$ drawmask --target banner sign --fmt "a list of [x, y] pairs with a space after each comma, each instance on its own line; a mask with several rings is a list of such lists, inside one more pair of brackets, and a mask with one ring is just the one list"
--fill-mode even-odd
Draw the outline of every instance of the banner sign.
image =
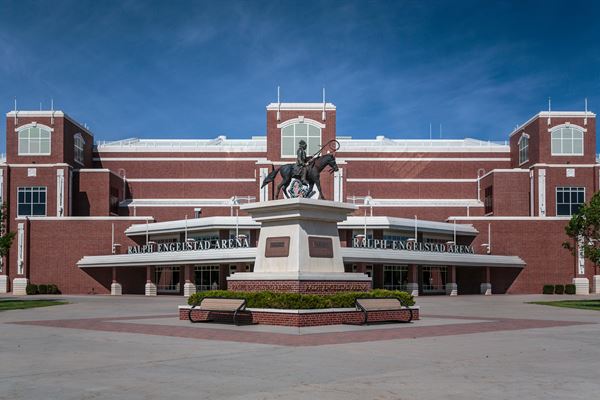
[[354, 238], [353, 243], [353, 247], [357, 248], [380, 249], [402, 250], [428, 252], [452, 253], [467, 254], [476, 254], [472, 245], [461, 245], [441, 243], [433, 243], [409, 241], [369, 239], [363, 240], [359, 238]]
[[248, 241], [245, 237], [244, 239], [205, 240], [200, 240], [184, 242], [150, 243], [145, 245], [129, 246], [127, 253], [130, 254], [136, 254], [162, 252], [196, 251], [202, 250], [223, 249], [246, 248], [250, 246]]

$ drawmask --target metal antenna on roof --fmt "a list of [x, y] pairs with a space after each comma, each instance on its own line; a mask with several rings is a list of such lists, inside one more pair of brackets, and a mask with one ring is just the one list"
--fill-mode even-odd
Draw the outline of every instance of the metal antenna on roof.
[[442, 136], [442, 123], [440, 123], [439, 132], [439, 137], [441, 140]]
[[548, 100], [548, 115], [547, 124], [550, 125], [551, 123], [551, 97], [549, 97]]
[[325, 113], [326, 107], [326, 94], [324, 86], [322, 90], [323, 105], [322, 116], [322, 120], [325, 121], [326, 119], [326, 111]]
[[14, 123], [15, 125], [18, 124], [18, 118], [17, 113], [18, 115], [17, 106], [17, 99], [15, 96], [14, 101]]
[[39, 105], [39, 111], [42, 111], [42, 102], [40, 102]]
[[51, 124], [54, 125], [54, 107], [53, 98], [51, 98]]
[[588, 107], [588, 101], [586, 96], [585, 101], [585, 112], [584, 125], [587, 125], [587, 121]]
[[277, 100], [278, 104], [277, 115], [276, 117], [277, 121], [280, 121], [281, 117], [280, 112], [281, 103], [280, 98], [280, 86], [277, 86]]
[[432, 124], [430, 121], [429, 126], [429, 139], [432, 140]]

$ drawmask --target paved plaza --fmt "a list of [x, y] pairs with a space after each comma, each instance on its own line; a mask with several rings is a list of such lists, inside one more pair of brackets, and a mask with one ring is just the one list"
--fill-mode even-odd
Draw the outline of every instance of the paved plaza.
[[538, 299], [559, 299], [563, 296], [494, 296], [418, 297], [422, 320], [409, 324], [378, 324], [367, 326], [338, 326], [298, 328], [259, 325], [238, 327], [218, 324], [192, 324], [177, 319], [177, 305], [184, 303], [182, 297], [104, 296], [59, 296], [70, 301], [68, 305], [0, 313], [0, 399], [152, 399], [156, 398], [233, 399], [441, 399], [515, 399], [590, 399], [600, 394], [600, 312], [525, 304]]

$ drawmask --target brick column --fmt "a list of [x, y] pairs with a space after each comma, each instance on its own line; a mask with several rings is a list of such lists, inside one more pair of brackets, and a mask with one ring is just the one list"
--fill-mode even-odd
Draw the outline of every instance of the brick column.
[[148, 296], [156, 296], [157, 294], [157, 287], [155, 282], [154, 281], [154, 268], [150, 266], [146, 266], [146, 274], [145, 295]]
[[446, 294], [452, 296], [456, 296], [457, 294], [457, 289], [458, 289], [456, 281], [456, 267], [454, 266], [450, 266], [449, 269], [450, 274], [448, 278], [448, 280], [446, 284]]
[[484, 295], [492, 295], [491, 274], [491, 272], [490, 267], [485, 267], [485, 282], [480, 284], [480, 293]]
[[184, 288], [184, 297], [188, 297], [195, 293], [196, 293], [196, 288], [193, 276], [193, 266], [191, 265], [186, 265], [182, 268], [184, 268], [184, 275], [185, 279]]
[[418, 280], [417, 265], [409, 265], [408, 274], [407, 292], [413, 295], [414, 296], [418, 296], [419, 294]]
[[116, 267], [112, 267], [112, 276], [111, 291], [111, 295], [115, 296], [122, 295], [122, 288], [121, 284], [117, 282], [117, 269]]

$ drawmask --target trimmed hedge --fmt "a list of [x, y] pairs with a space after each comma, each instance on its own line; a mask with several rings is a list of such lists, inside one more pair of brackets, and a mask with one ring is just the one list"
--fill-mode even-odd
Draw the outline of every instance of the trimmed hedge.
[[543, 294], [554, 294], [554, 285], [544, 285], [543, 288]]
[[26, 287], [26, 291], [27, 295], [48, 294], [60, 294], [60, 292], [56, 284], [38, 284], [40, 285], [32, 284], [28, 284]]
[[196, 305], [200, 303], [202, 299], [206, 297], [227, 298], [243, 298], [247, 300], [247, 308], [254, 308], [291, 309], [314, 309], [337, 308], [354, 308], [356, 298], [382, 298], [391, 297], [398, 298], [403, 306], [411, 306], [415, 304], [413, 296], [406, 292], [377, 289], [368, 292], [345, 292], [326, 295], [287, 293], [279, 293], [267, 291], [255, 292], [239, 292], [220, 290], [199, 292], [192, 295], [188, 298], [188, 305]]
[[563, 285], [555, 285], [554, 292], [555, 294], [559, 294], [560, 295], [564, 294], [565, 288], [565, 286]]
[[569, 284], [565, 285], [565, 294], [572, 295], [574, 295], [576, 292], [576, 286], [573, 284]]

